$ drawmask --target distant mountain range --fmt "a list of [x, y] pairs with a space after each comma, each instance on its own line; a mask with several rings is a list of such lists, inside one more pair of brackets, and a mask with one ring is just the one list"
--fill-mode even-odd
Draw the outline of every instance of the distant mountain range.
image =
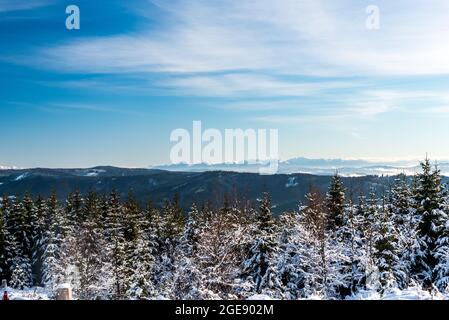
[[[298, 157], [285, 161], [280, 161], [279, 166], [278, 173], [282, 174], [301, 173], [305, 173], [319, 175], [333, 175], [337, 170], [340, 175], [349, 177], [354, 176], [379, 175], [396, 175], [402, 173], [412, 175], [420, 170], [419, 160], [381, 161], [356, 160], [334, 159], [310, 159], [302, 157]], [[194, 172], [217, 171], [251, 172], [255, 173], [259, 172], [261, 164], [256, 162], [247, 162], [239, 164], [216, 164], [212, 165], [204, 163], [191, 165], [185, 164], [155, 166], [150, 168], [172, 171]], [[440, 161], [438, 165], [443, 175], [449, 176], [449, 161]]]
[[[271, 192], [275, 213], [296, 209], [312, 184], [324, 192], [328, 186], [330, 177], [323, 174], [315, 175], [300, 173], [288, 174], [260, 175], [256, 173], [248, 173], [225, 171], [186, 172], [175, 172], [156, 169], [130, 169], [111, 167], [97, 167], [86, 169], [10, 169], [0, 170], [0, 194], [5, 194], [9, 196], [22, 196], [28, 191], [35, 197], [39, 195], [48, 196], [55, 191], [60, 200], [64, 200], [71, 191], [78, 189], [85, 195], [89, 190], [94, 190], [101, 194], [108, 194], [115, 187], [122, 198], [126, 198], [130, 190], [142, 205], [150, 199], [158, 206], [162, 206], [165, 200], [171, 199], [176, 193], [180, 196], [181, 204], [185, 210], [194, 202], [198, 204], [209, 202], [215, 205], [221, 205], [225, 194], [255, 203], [264, 191]], [[361, 192], [367, 193], [372, 187], [379, 193], [391, 185], [394, 178], [386, 176], [355, 176], [351, 177], [343, 177], [343, 182], [355, 197]], [[449, 180], [444, 178], [445, 183]]]

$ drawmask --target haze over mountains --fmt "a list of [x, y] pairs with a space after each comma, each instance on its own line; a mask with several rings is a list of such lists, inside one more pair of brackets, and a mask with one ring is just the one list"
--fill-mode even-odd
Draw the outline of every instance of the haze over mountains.
[[[340, 175], [349, 177], [354, 176], [379, 175], [396, 175], [402, 173], [409, 175], [413, 175], [414, 173], [419, 171], [419, 160], [376, 161], [372, 160], [354, 159], [311, 159], [303, 157], [299, 157], [284, 161], [280, 161], [279, 166], [278, 173], [282, 174], [301, 173], [305, 173], [319, 175], [333, 175], [337, 170]], [[210, 164], [204, 163], [191, 165], [187, 164], [167, 165], [155, 166], [150, 168], [172, 171], [196, 172], [213, 171], [224, 171], [249, 172], [258, 173], [261, 163], [255, 162], [247, 162], [239, 164]], [[449, 161], [438, 161], [438, 165], [443, 175], [449, 176]]]

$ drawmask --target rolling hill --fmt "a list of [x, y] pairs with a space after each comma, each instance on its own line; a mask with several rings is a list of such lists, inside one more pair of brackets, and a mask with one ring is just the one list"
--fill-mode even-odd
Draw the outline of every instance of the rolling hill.
[[[28, 169], [12, 169], [0, 170], [0, 194], [22, 197], [27, 191], [33, 196], [41, 195], [48, 196], [54, 191], [62, 201], [72, 190], [79, 189], [84, 195], [90, 190], [94, 190], [101, 194], [108, 194], [113, 188], [117, 189], [121, 197], [126, 198], [130, 190], [138, 200], [142, 204], [151, 199], [158, 207], [178, 193], [182, 206], [186, 209], [194, 202], [200, 204], [208, 201], [215, 205], [219, 205], [226, 194], [255, 202], [265, 190], [271, 193], [275, 212], [295, 209], [302, 200], [312, 184], [322, 191], [326, 190], [330, 180], [330, 176], [298, 173], [292, 174], [260, 175], [256, 173], [248, 173], [225, 171], [187, 172], [177, 172], [152, 169], [131, 169], [112, 167], [97, 167], [88, 169], [46, 169], [42, 168]], [[379, 193], [393, 183], [394, 177], [380, 176], [342, 177], [345, 185], [355, 197], [361, 192], [367, 192], [372, 188], [376, 189]]]

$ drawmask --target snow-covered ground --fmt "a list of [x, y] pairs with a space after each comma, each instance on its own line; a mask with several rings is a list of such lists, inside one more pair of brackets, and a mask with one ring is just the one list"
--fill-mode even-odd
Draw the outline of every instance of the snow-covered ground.
[[[410, 288], [403, 290], [393, 289], [387, 292], [382, 295], [378, 292], [374, 290], [368, 290], [360, 292], [353, 296], [347, 298], [347, 300], [449, 300], [449, 296], [438, 293], [430, 293], [429, 291], [423, 290], [419, 288]], [[269, 295], [258, 294], [250, 297], [246, 300], [272, 300], [274, 299], [268, 296]], [[306, 300], [323, 300], [323, 298], [319, 296], [311, 296]]]
[[[374, 290], [369, 290], [360, 292], [356, 295], [348, 298], [348, 300], [448, 300], [449, 297], [438, 293], [433, 294], [427, 291], [417, 288], [410, 288], [405, 290], [393, 289], [383, 295], [381, 295]], [[51, 294], [43, 288], [37, 287], [24, 290], [7, 289], [10, 300], [50, 300]], [[257, 294], [247, 298], [247, 300], [276, 300], [269, 296], [262, 294]], [[322, 300], [322, 298], [318, 296], [313, 296], [306, 300]], [[155, 300], [165, 300], [167, 298], [159, 297]]]
[[258, 294], [251, 296], [246, 299], [248, 300], [273, 300], [272, 298], [267, 295], [261, 294]]
[[[31, 288], [23, 290], [17, 290], [9, 288], [6, 288], [10, 300], [50, 300], [49, 296], [50, 296], [49, 292], [45, 289], [40, 287], [33, 287], [35, 288]], [[3, 297], [3, 292], [4, 294], [5, 289], [1, 289], [4, 290], [1, 292], [0, 299]]]
[[366, 291], [360, 292], [356, 295], [349, 300], [447, 300], [449, 296], [445, 296], [440, 293], [431, 293], [427, 291], [417, 288], [409, 288], [404, 290], [394, 289], [382, 295], [375, 291]]

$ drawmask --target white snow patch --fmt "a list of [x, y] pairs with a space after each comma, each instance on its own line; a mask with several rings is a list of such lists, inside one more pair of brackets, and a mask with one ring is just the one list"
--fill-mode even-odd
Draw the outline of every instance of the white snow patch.
[[205, 189], [201, 187], [201, 188], [198, 189], [194, 192], [197, 193], [201, 193], [205, 191]]
[[21, 168], [14, 166], [6, 166], [0, 165], [0, 170], [16, 170], [21, 169]]
[[155, 300], [160, 300], [164, 301], [169, 300], [171, 299], [165, 297], [161, 295], [159, 295], [154, 298], [152, 299]]
[[296, 177], [289, 177], [287, 182], [285, 186], [287, 188], [298, 186], [298, 182], [296, 181]]
[[173, 187], [172, 189], [173, 191], [181, 188], [187, 185], [187, 181], [186, 183], [183, 183], [179, 185]]
[[24, 179], [30, 174], [27, 172], [24, 173], [15, 178], [14, 181], [19, 181]]
[[[447, 300], [449, 297], [440, 293], [430, 292], [417, 287], [412, 287], [404, 290], [392, 289], [382, 295], [375, 290], [364, 290], [359, 292], [355, 295], [346, 299], [351, 300]], [[3, 294], [3, 290], [7, 291], [10, 300], [52, 300], [52, 294], [50, 290], [40, 287], [34, 287], [22, 290], [18, 290], [10, 288], [7, 288], [0, 291], [1, 297]], [[246, 300], [277, 300], [265, 294], [256, 294], [248, 297]], [[324, 300], [326, 299], [319, 295], [313, 295], [303, 300]], [[154, 300], [170, 300], [170, 299], [161, 295], [159, 295], [151, 299]], [[64, 285], [60, 287], [66, 287], [69, 285]]]
[[312, 294], [312, 295], [304, 299], [301, 300], [323, 300], [323, 297], [317, 294]]
[[89, 172], [84, 175], [87, 177], [94, 177], [98, 176], [98, 173], [96, 172]]
[[263, 294], [256, 294], [254, 295], [249, 297], [245, 300], [274, 300], [274, 299], [267, 295]]
[[86, 172], [84, 176], [89, 177], [96, 177], [101, 173], [105, 173], [106, 171], [102, 169], [93, 169], [89, 170], [87, 173]]
[[60, 284], [58, 287], [58, 289], [70, 289], [71, 287], [72, 286], [68, 283], [62, 283], [64, 284]]
[[395, 288], [396, 289], [391, 289], [382, 295], [374, 290], [369, 290], [361, 291], [354, 296], [349, 298], [349, 300], [444, 300], [448, 298], [440, 293], [432, 293], [417, 287], [410, 287], [410, 288], [402, 290]]
[[10, 300], [50, 300], [51, 295], [47, 289], [39, 287], [33, 287], [35, 288], [30, 288], [23, 290], [18, 290], [10, 288], [2, 289], [1, 294], [3, 296], [4, 291], [7, 291]]

